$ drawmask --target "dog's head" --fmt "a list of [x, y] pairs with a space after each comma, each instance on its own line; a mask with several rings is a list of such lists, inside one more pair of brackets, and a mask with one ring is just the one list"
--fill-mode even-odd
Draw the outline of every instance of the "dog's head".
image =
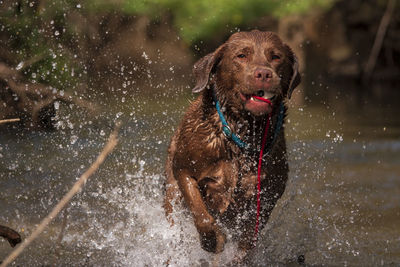
[[218, 95], [223, 95], [230, 104], [242, 110], [246, 110], [257, 116], [267, 114], [272, 111], [272, 107], [267, 103], [253, 97], [257, 96], [269, 99], [273, 104], [283, 100], [286, 95], [289, 99], [295, 87], [299, 84], [301, 79], [298, 70], [298, 64], [297, 59], [290, 47], [283, 43], [279, 37], [274, 33], [255, 30], [250, 32], [239, 32], [234, 34], [223, 44], [212, 53], [208, 54], [195, 63], [193, 71], [196, 80], [196, 84], [192, 91], [199, 92], [207, 88], [210, 83], [215, 83], [214, 87]]

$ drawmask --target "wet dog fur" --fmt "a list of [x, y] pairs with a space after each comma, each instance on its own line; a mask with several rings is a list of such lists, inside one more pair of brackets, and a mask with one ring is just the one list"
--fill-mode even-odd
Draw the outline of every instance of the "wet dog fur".
[[[166, 165], [166, 186], [164, 207], [168, 219], [172, 222], [173, 201], [183, 198], [193, 217], [195, 225], [199, 233], [202, 249], [216, 253], [223, 252], [226, 236], [220, 225], [226, 226], [238, 241], [239, 248], [246, 251], [253, 246], [256, 210], [257, 174], [258, 155], [240, 148], [223, 134], [221, 122], [216, 109], [213, 94], [220, 101], [224, 115], [230, 127], [241, 139], [255, 148], [259, 149], [264, 129], [267, 122], [267, 116], [271, 115], [271, 133], [277, 120], [280, 103], [291, 96], [292, 91], [300, 82], [297, 58], [289, 47], [274, 33], [254, 30], [250, 32], [239, 32], [234, 34], [213, 52], [205, 56], [195, 63], [193, 71], [196, 84], [192, 91], [200, 94], [187, 110], [170, 143]], [[264, 155], [261, 174], [261, 206], [260, 229], [265, 225], [274, 206], [283, 193], [288, 176], [288, 168], [284, 128], [283, 126], [268, 155]], [[272, 106], [259, 103], [251, 97], [260, 93], [272, 100]]]

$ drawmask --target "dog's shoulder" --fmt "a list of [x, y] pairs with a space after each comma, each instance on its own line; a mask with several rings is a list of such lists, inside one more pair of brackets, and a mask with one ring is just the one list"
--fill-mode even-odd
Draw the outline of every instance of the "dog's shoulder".
[[192, 139], [198, 139], [204, 141], [208, 143], [213, 141], [214, 138], [222, 139], [222, 134], [220, 137], [220, 128], [218, 115], [215, 110], [204, 104], [205, 100], [202, 94], [194, 101], [193, 101], [187, 110], [179, 127], [180, 129], [180, 136], [185, 137]]
[[220, 158], [226, 153], [226, 141], [222, 133], [218, 115], [215, 110], [211, 109], [207, 106], [204, 105], [204, 100], [201, 94], [195, 101], [193, 101], [187, 110], [176, 132], [174, 139], [176, 140], [177, 152], [181, 152], [182, 156], [187, 159], [189, 154], [194, 161], [202, 159], [208, 159], [212, 160]]

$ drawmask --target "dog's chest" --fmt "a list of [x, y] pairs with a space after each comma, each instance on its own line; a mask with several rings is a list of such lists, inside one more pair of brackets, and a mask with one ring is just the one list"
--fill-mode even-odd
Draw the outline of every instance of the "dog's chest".
[[[242, 153], [234, 157], [232, 161], [238, 171], [237, 174], [237, 182], [235, 190], [241, 197], [250, 197], [254, 195], [256, 191], [257, 183], [258, 166], [259, 160], [256, 154], [251, 156]], [[261, 166], [260, 173], [260, 177], [261, 181], [267, 179], [268, 167], [267, 157], [263, 157], [263, 160]]]

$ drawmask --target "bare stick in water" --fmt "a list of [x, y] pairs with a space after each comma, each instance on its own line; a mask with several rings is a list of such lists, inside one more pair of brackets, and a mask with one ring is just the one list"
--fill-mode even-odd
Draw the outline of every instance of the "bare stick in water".
[[21, 120], [19, 118], [15, 118], [13, 119], [6, 119], [0, 120], [0, 124], [10, 123], [13, 122], [17, 122]]
[[18, 232], [8, 227], [1, 225], [0, 226], [0, 236], [4, 237], [10, 244], [13, 247], [17, 244], [21, 242], [21, 237]]
[[367, 62], [364, 69], [363, 81], [366, 82], [370, 79], [370, 76], [376, 64], [376, 61], [378, 57], [383, 43], [384, 37], [387, 31], [395, 5], [396, 0], [388, 0], [386, 10], [381, 20], [371, 52]]
[[82, 176], [78, 180], [73, 186], [69, 192], [65, 195], [53, 209], [47, 217], [45, 217], [39, 225], [30, 236], [26, 239], [13, 251], [8, 256], [0, 266], [0, 267], [4, 267], [13, 262], [24, 249], [34, 240], [38, 237], [38, 236], [45, 228], [58, 214], [81, 189], [88, 179], [99, 167], [104, 161], [108, 154], [111, 153], [114, 148], [118, 142], [117, 136], [120, 125], [121, 124], [117, 123], [116, 127], [110, 135], [107, 143], [100, 154], [96, 160]]

